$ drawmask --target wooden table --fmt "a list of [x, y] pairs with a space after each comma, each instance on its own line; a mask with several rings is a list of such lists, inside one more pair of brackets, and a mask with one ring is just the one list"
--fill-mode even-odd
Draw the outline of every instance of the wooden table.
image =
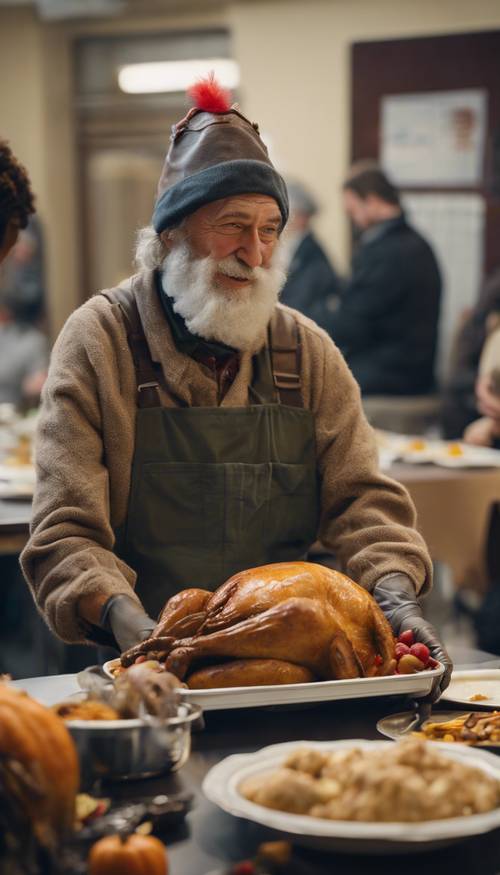
[[[253, 857], [260, 842], [279, 838], [271, 830], [226, 814], [205, 799], [201, 791], [201, 784], [206, 773], [215, 764], [230, 754], [254, 751], [266, 745], [292, 740], [333, 740], [345, 738], [380, 738], [376, 729], [376, 721], [391, 712], [405, 710], [407, 703], [403, 698], [341, 701], [313, 707], [264, 709], [260, 708], [205, 713], [206, 729], [193, 735], [193, 750], [188, 763], [175, 775], [126, 784], [112, 784], [112, 798], [127, 800], [162, 793], [188, 791], [195, 794], [195, 805], [183, 826], [165, 836], [171, 865], [170, 875], [204, 875], [209, 872], [223, 870], [240, 859]], [[409, 875], [478, 875], [497, 875], [500, 864], [500, 829], [492, 833], [442, 849], [408, 856], [365, 856], [335, 852], [321, 853], [296, 847], [295, 858], [303, 863], [306, 875]], [[36, 696], [45, 684], [62, 695], [75, 684], [74, 675], [16, 682]]]
[[[429, 464], [413, 464], [393, 463], [386, 473], [406, 486], [416, 506], [418, 527], [426, 542], [433, 560], [443, 562], [451, 568], [456, 587], [468, 587], [483, 593], [494, 575], [493, 567], [499, 534], [496, 507], [500, 500], [500, 468], [460, 468], [452, 469]], [[490, 546], [491, 558], [487, 557]]]

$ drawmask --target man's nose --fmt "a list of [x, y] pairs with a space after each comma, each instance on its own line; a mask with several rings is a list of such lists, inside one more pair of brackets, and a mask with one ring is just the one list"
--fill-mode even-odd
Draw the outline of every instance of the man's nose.
[[262, 247], [262, 243], [257, 231], [247, 230], [240, 241], [240, 245], [237, 251], [237, 257], [249, 267], [253, 268], [261, 266], [263, 261]]

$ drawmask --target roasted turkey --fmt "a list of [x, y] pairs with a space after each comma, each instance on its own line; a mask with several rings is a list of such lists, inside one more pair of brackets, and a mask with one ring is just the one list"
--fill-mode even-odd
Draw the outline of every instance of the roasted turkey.
[[166, 668], [193, 688], [203, 688], [308, 682], [313, 680], [340, 679], [392, 674], [395, 668], [394, 653], [395, 641], [388, 621], [370, 594], [343, 574], [320, 565], [304, 562], [289, 562], [262, 566], [237, 573], [213, 593], [199, 589], [185, 589], [167, 601], [151, 637], [122, 655], [122, 665], [131, 665], [142, 653], [165, 661]]

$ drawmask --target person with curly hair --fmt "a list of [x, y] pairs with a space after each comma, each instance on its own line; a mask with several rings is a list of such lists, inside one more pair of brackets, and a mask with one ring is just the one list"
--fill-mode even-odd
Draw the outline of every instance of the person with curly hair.
[[[17, 406], [37, 404], [46, 375], [48, 356], [46, 337], [37, 327], [22, 319], [18, 304], [19, 288], [10, 299], [0, 294], [0, 403], [10, 403]], [[34, 212], [34, 197], [27, 172], [15, 157], [6, 141], [0, 139], [0, 262], [2, 274], [0, 288], [7, 269], [6, 257], [16, 244], [20, 231], [27, 227], [29, 218]]]
[[27, 172], [14, 156], [7, 142], [0, 139], [0, 263], [4, 259], [16, 242], [20, 230], [26, 227], [30, 215], [34, 213], [34, 198], [31, 188], [31, 184]]

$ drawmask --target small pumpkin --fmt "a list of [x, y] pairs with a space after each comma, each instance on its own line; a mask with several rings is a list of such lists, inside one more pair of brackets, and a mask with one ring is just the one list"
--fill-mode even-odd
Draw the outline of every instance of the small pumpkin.
[[135, 833], [124, 838], [119, 835], [107, 836], [99, 840], [92, 846], [88, 859], [88, 875], [168, 875], [169, 868], [165, 846], [159, 839], [150, 835], [145, 836]]
[[25, 693], [4, 683], [0, 683], [0, 757], [4, 774], [4, 791], [7, 805], [15, 805], [32, 824], [36, 837], [46, 847], [56, 846], [59, 835], [73, 828], [76, 796], [79, 783], [79, 767], [77, 753], [72, 739], [62, 720], [50, 710], [31, 698]]

